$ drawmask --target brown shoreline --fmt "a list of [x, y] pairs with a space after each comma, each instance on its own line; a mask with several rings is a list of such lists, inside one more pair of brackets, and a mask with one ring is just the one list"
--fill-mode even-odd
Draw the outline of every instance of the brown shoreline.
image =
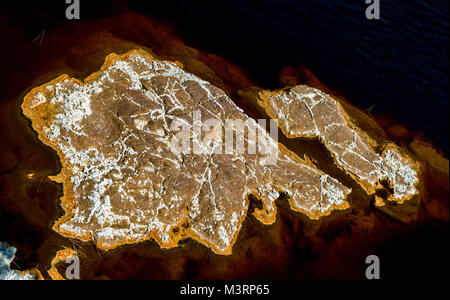
[[[55, 150], [58, 154], [62, 167], [60, 173], [49, 178], [55, 182], [63, 184], [63, 195], [60, 200], [65, 213], [61, 218], [57, 220], [53, 226], [53, 230], [68, 238], [75, 238], [85, 242], [93, 241], [101, 249], [107, 251], [123, 245], [134, 244], [147, 240], [154, 239], [161, 247], [166, 249], [176, 247], [181, 239], [191, 238], [211, 248], [214, 253], [224, 255], [232, 255], [232, 250], [240, 230], [234, 233], [228, 249], [219, 249], [216, 245], [194, 233], [188, 226], [187, 230], [182, 231], [178, 230], [178, 234], [174, 233], [173, 228], [179, 228], [190, 221], [188, 218], [181, 220], [179, 224], [173, 225], [169, 232], [170, 242], [163, 242], [157, 235], [155, 230], [148, 232], [144, 237], [137, 239], [131, 239], [125, 238], [122, 242], [111, 244], [107, 246], [98, 243], [92, 235], [86, 234], [85, 235], [75, 234], [70, 231], [62, 229], [60, 225], [73, 218], [76, 207], [76, 203], [73, 188], [73, 184], [70, 179], [72, 167], [62, 152], [59, 146], [48, 138], [43, 131], [45, 124], [48, 120], [47, 115], [48, 112], [35, 109], [36, 105], [34, 102], [38, 93], [45, 95], [47, 94], [46, 87], [51, 86], [66, 79], [71, 79], [80, 86], [88, 84], [98, 79], [103, 73], [107, 69], [118, 60], [126, 60], [130, 55], [137, 54], [146, 56], [151, 60], [156, 60], [155, 55], [139, 49], [135, 49], [121, 55], [113, 53], [107, 56], [104, 63], [99, 70], [91, 74], [82, 81], [71, 78], [66, 74], [58, 76], [56, 79], [32, 89], [24, 98], [21, 108], [25, 116], [31, 120], [33, 129], [38, 132], [38, 136], [41, 141]], [[340, 205], [333, 204], [330, 209], [321, 214], [313, 214], [308, 210], [295, 207], [293, 199], [288, 199], [292, 210], [303, 213], [313, 220], [318, 220], [320, 217], [329, 215], [334, 210], [343, 210], [350, 207], [348, 202], [344, 202]], [[265, 209], [255, 211], [253, 215], [264, 224], [268, 225], [274, 223], [276, 219], [276, 207], [274, 202], [272, 209], [274, 213], [269, 216], [261, 214]], [[306, 164], [317, 170], [315, 166], [309, 161], [301, 158], [286, 148], [283, 144], [279, 143], [279, 147], [282, 153], [284, 153], [296, 162]], [[253, 192], [249, 191], [245, 198], [247, 208], [243, 215], [239, 218], [237, 225], [240, 229], [246, 215], [249, 203], [248, 197]], [[174, 62], [181, 68], [184, 68], [180, 62]], [[263, 199], [255, 196], [260, 202]], [[348, 193], [344, 193], [344, 197], [347, 197]]]
[[[234, 244], [240, 231], [236, 232], [228, 249], [222, 250], [218, 249], [215, 245], [197, 235], [190, 228], [182, 234], [176, 235], [171, 229], [169, 234], [171, 243], [165, 243], [155, 234], [155, 230], [150, 232], [144, 237], [138, 240], [131, 240], [127, 239], [122, 242], [106, 247], [97, 244], [91, 235], [75, 235], [71, 232], [60, 228], [60, 225], [73, 218], [73, 211], [75, 208], [75, 198], [73, 190], [73, 184], [70, 180], [70, 176], [65, 176], [64, 172], [70, 174], [71, 166], [66, 160], [64, 155], [59, 149], [58, 145], [49, 140], [42, 131], [43, 125], [36, 122], [36, 118], [33, 118], [32, 113], [33, 105], [31, 104], [34, 97], [38, 92], [45, 93], [45, 87], [70, 77], [66, 73], [50, 81], [32, 89], [25, 97], [21, 106], [23, 112], [31, 121], [32, 127], [38, 134], [39, 139], [45, 144], [49, 146], [57, 152], [62, 166], [60, 173], [49, 177], [52, 181], [63, 184], [63, 195], [59, 200], [64, 210], [65, 214], [56, 221], [52, 228], [57, 232], [68, 238], [75, 238], [85, 242], [94, 241], [100, 249], [107, 251], [125, 245], [130, 245], [153, 239], [157, 242], [160, 247], [164, 249], [168, 249], [178, 247], [178, 242], [183, 239], [191, 238], [211, 248], [214, 253], [222, 255], [231, 255]], [[149, 55], [151, 59], [156, 59], [147, 52], [139, 50], [133, 50], [122, 55], [118, 55], [114, 53], [108, 55], [99, 70], [91, 74], [82, 81], [74, 78], [70, 78], [80, 85], [84, 85], [96, 80], [102, 73], [117, 60], [123, 59], [133, 53], [137, 53]], [[180, 227], [190, 220], [187, 217], [178, 224], [172, 227]], [[238, 222], [239, 228], [245, 218], [247, 212], [245, 212]], [[176, 64], [183, 68], [181, 63], [175, 61]], [[248, 194], [246, 198], [248, 208]], [[58, 252], [54, 259], [58, 259]]]
[[[377, 142], [375, 138], [355, 125], [356, 122], [350, 116], [342, 104], [343, 100], [329, 96], [337, 103], [338, 107], [343, 114], [348, 126], [364, 139], [364, 141], [374, 152], [382, 157], [385, 152], [391, 149], [401, 154], [407, 154], [402, 156], [408, 162], [411, 167], [418, 175], [420, 178], [421, 168], [419, 162], [413, 160], [407, 152], [407, 150], [400, 147], [394, 143], [388, 140], [381, 142]], [[285, 130], [284, 126], [279, 126], [284, 135], [289, 138], [300, 138], [313, 139], [320, 143], [324, 143], [326, 148], [331, 154], [334, 160], [334, 164], [340, 167], [370, 195], [375, 194], [378, 189], [381, 189], [379, 181], [377, 184], [379, 186], [372, 186], [362, 180], [355, 174], [346, 169], [339, 163], [336, 155], [326, 144], [321, 138], [313, 135], [291, 134]], [[260, 90], [257, 98], [254, 102], [266, 111], [267, 115], [272, 119], [277, 119], [277, 117], [270, 108], [269, 102], [272, 95], [282, 94], [291, 89], [291, 85], [282, 89], [276, 91]], [[400, 199], [395, 199], [391, 198], [386, 200], [395, 201], [401, 204], [415, 196], [413, 195], [409, 196], [406, 196]], [[390, 181], [390, 188], [393, 188], [393, 183]]]

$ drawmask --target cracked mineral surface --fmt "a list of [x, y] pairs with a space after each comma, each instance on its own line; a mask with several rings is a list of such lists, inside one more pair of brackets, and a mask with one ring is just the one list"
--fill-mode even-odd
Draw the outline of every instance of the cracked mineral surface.
[[[348, 208], [346, 197], [351, 190], [314, 167], [309, 161], [300, 158], [273, 139], [263, 128], [250, 118], [220, 89], [184, 71], [179, 64], [155, 59], [144, 50], [134, 50], [120, 56], [115, 54], [109, 55], [101, 69], [81, 82], [65, 75], [32, 90], [24, 99], [22, 109], [43, 142], [55, 149], [60, 157], [62, 171], [51, 179], [63, 183], [64, 193], [61, 202], [66, 214], [55, 223], [54, 229], [62, 235], [95, 242], [98, 247], [107, 250], [123, 244], [134, 243], [154, 238], [162, 248], [175, 247], [181, 239], [190, 237], [208, 246], [217, 254], [230, 254], [249, 205], [248, 195], [252, 194], [262, 201], [262, 209], [255, 209], [254, 216], [263, 223], [270, 224], [276, 219], [275, 201], [282, 192], [288, 196], [291, 208], [315, 219], [328, 214], [333, 210]], [[216, 152], [217, 148], [223, 146], [223, 133], [215, 127], [209, 128], [198, 137], [193, 120], [194, 111], [200, 112], [202, 121], [213, 118], [222, 126], [227, 119], [240, 120], [253, 126], [264, 141], [265, 152], [234, 151], [222, 154]], [[178, 133], [172, 129], [174, 123], [188, 125], [191, 145], [200, 147], [201, 153], [195, 154], [191, 151], [180, 151], [174, 143]], [[249, 138], [250, 131], [246, 130], [243, 137], [247, 145], [254, 143]], [[277, 153], [276, 163], [267, 164], [273, 153]], [[204, 143], [205, 135], [213, 136], [213, 142]]]
[[275, 119], [285, 135], [290, 138], [298, 137], [319, 139], [332, 154], [336, 164], [344, 170], [364, 188], [367, 193], [371, 194], [383, 187], [382, 183], [387, 182], [392, 191], [389, 200], [401, 203], [411, 198], [418, 193], [416, 186], [419, 181], [418, 175], [419, 167], [417, 163], [412, 161], [409, 157], [401, 153], [399, 148], [392, 143], [386, 144], [380, 155], [376, 150], [379, 145], [356, 126], [351, 121], [340, 104], [330, 96], [317, 89], [302, 84], [289, 89], [276, 92], [264, 91], [260, 92], [260, 104], [271, 118]]

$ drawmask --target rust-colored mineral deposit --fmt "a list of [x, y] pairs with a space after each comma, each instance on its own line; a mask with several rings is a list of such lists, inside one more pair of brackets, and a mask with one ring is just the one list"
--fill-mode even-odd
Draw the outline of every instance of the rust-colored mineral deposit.
[[51, 262], [51, 266], [49, 270], [47, 271], [49, 275], [52, 280], [65, 280], [63, 276], [58, 272], [57, 265], [62, 262], [63, 262], [72, 257], [78, 255], [77, 251], [74, 250], [70, 248], [64, 248], [63, 250], [59, 250], [54, 257]]
[[[394, 192], [389, 196], [389, 200], [401, 203], [411, 198], [418, 193], [416, 186], [419, 181], [419, 165], [406, 155], [405, 156], [395, 144], [379, 145], [353, 123], [338, 101], [318, 89], [303, 85], [275, 92], [263, 91], [259, 93], [260, 99], [259, 103], [270, 117], [277, 120], [278, 124], [285, 135], [290, 138], [298, 137], [319, 139], [332, 154], [336, 164], [340, 167], [364, 188], [367, 193], [372, 194], [378, 189], [382, 189], [385, 181]], [[381, 154], [377, 152], [376, 148], [382, 148]]]
[[[99, 248], [108, 249], [153, 238], [164, 248], [175, 247], [181, 239], [190, 237], [210, 247], [217, 254], [230, 254], [249, 205], [248, 195], [252, 194], [262, 202], [262, 209], [255, 209], [254, 216], [266, 225], [274, 222], [276, 215], [275, 201], [282, 192], [288, 196], [291, 208], [315, 219], [328, 214], [335, 209], [344, 209], [349, 206], [346, 197], [351, 190], [317, 169], [307, 160], [302, 159], [279, 144], [254, 120], [250, 118], [220, 89], [183, 70], [180, 64], [156, 59], [144, 50], [133, 50], [121, 56], [114, 54], [108, 56], [100, 71], [91, 75], [82, 82], [65, 75], [32, 90], [24, 99], [22, 109], [43, 142], [57, 151], [62, 165], [62, 171], [51, 179], [63, 183], [64, 193], [61, 202], [66, 214], [54, 224], [54, 229], [62, 235], [86, 241], [94, 241]], [[219, 126], [202, 125], [202, 135], [196, 135], [195, 113], [203, 122], [212, 119], [223, 125], [228, 120], [240, 120], [254, 128], [263, 139], [265, 152], [234, 151], [222, 154], [215, 151], [223, 145], [224, 135]], [[183, 125], [188, 126], [190, 135], [189, 146], [201, 149], [201, 153], [179, 149], [177, 128]], [[249, 145], [253, 143], [248, 129], [242, 139]], [[276, 152], [276, 163], [267, 163]], [[205, 135], [210, 137], [211, 143], [204, 143]]]

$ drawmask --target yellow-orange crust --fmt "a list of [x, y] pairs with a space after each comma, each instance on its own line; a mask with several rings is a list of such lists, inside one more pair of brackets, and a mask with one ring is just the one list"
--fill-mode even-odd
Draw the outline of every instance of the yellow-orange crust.
[[[54, 181], [63, 184], [64, 193], [60, 200], [65, 213], [54, 225], [53, 229], [64, 236], [85, 241], [96, 240], [92, 234], [66, 230], [60, 226], [75, 217], [74, 212], [77, 208], [76, 197], [74, 190], [74, 184], [70, 179], [73, 172], [73, 167], [67, 159], [56, 142], [49, 138], [44, 130], [56, 112], [51, 109], [60, 109], [49, 104], [40, 106], [36, 101], [37, 95], [41, 94], [45, 99], [49, 93], [46, 87], [55, 85], [69, 79], [79, 86], [85, 86], [99, 80], [105, 71], [118, 61], [126, 61], [137, 55], [146, 58], [150, 62], [156, 59], [144, 50], [133, 50], [123, 55], [111, 54], [106, 57], [105, 62], [98, 72], [93, 73], [82, 82], [71, 78], [67, 75], [62, 75], [48, 83], [32, 89], [25, 97], [21, 107], [25, 115], [32, 120], [33, 129], [38, 133], [38, 137], [42, 142], [56, 150], [61, 162], [62, 168], [59, 174], [49, 177]], [[226, 248], [221, 248], [201, 236], [191, 229], [191, 219], [186, 215], [177, 224], [172, 226], [167, 232], [168, 237], [164, 242], [154, 229], [139, 238], [126, 236], [114, 243], [104, 244], [97, 243], [98, 248], [109, 250], [125, 244], [132, 244], [154, 238], [162, 248], [170, 248], [178, 246], [180, 240], [190, 237], [209, 247], [217, 254], [230, 255], [240, 229], [234, 232], [229, 243]], [[325, 210], [309, 210], [290, 197], [289, 202], [293, 210], [304, 213], [313, 220], [329, 214], [334, 210], [348, 209], [349, 205], [347, 201], [343, 201], [350, 190], [329, 177], [322, 177], [328, 188], [334, 189], [341, 194], [336, 202], [332, 201]], [[308, 159], [302, 159], [282, 145], [278, 143], [281, 155], [295, 168], [305, 168], [317, 175], [324, 176]], [[256, 209], [253, 214], [258, 220], [265, 224], [272, 224], [276, 218], [276, 207], [273, 201], [265, 200], [263, 204], [263, 209]], [[249, 203], [248, 196], [252, 192], [258, 199], [262, 200], [255, 188], [250, 188], [244, 200], [246, 209], [239, 215], [236, 225], [239, 229], [246, 215]], [[277, 193], [285, 191], [283, 187], [274, 188], [272, 192]], [[58, 277], [53, 268], [49, 272], [50, 276]], [[181, 63], [175, 63], [178, 68], [182, 68]], [[322, 193], [322, 186], [318, 192]]]

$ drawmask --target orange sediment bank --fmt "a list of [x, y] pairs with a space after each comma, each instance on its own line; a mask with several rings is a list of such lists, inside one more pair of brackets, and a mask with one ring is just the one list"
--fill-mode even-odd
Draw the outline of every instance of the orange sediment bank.
[[74, 256], [77, 256], [78, 252], [70, 248], [65, 248], [62, 250], [58, 250], [51, 262], [51, 267], [47, 272], [52, 280], [65, 280], [65, 279], [59, 272], [57, 268], [57, 265], [62, 262]]
[[[264, 209], [255, 211], [254, 215], [264, 224], [273, 223], [276, 216], [275, 201], [281, 192], [288, 193], [291, 209], [304, 213], [313, 219], [328, 215], [334, 210], [349, 208], [345, 199], [350, 190], [335, 179], [319, 171], [310, 161], [301, 159], [272, 138], [229, 99], [223, 91], [182, 70], [180, 64], [156, 60], [144, 50], [134, 50], [122, 55], [109, 55], [101, 69], [81, 82], [64, 75], [33, 90], [25, 96], [22, 106], [23, 112], [32, 122], [33, 127], [39, 134], [39, 139], [57, 151], [63, 167], [61, 173], [50, 178], [64, 185], [64, 194], [60, 201], [67, 214], [56, 222], [54, 229], [65, 236], [87, 241], [94, 240], [98, 247], [105, 250], [153, 238], [164, 248], [176, 247], [180, 239], [190, 237], [208, 245], [218, 254], [229, 254], [239, 232], [247, 211], [249, 193], [254, 194], [262, 203]], [[266, 154], [237, 153], [219, 154], [199, 137], [191, 137], [193, 145], [202, 145], [202, 154], [183, 152], [184, 157], [172, 149], [173, 132], [167, 132], [166, 118], [191, 123], [194, 109], [223, 121], [229, 117], [246, 122], [247, 126], [255, 126], [259, 141], [265, 139]], [[242, 137], [249, 143], [255, 143], [248, 130]], [[276, 161], [265, 164], [276, 153]], [[221, 147], [225, 144], [221, 133], [219, 139]], [[178, 170], [175, 175], [166, 165]], [[133, 170], [139, 176], [131, 175], [128, 170]], [[234, 186], [233, 190], [227, 190], [226, 186]], [[181, 181], [185, 188], [178, 186]]]

